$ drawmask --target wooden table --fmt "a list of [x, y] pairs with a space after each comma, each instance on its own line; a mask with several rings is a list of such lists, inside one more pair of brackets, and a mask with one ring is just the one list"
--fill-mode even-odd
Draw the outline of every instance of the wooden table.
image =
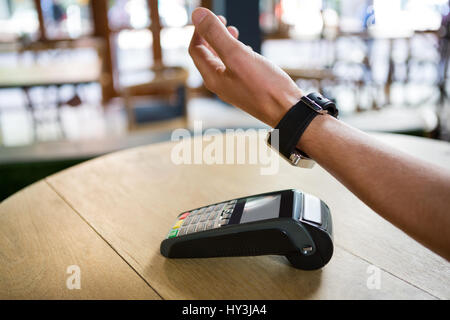
[[89, 63], [83, 62], [68, 63], [67, 60], [58, 62], [46, 63], [43, 64], [34, 62], [31, 64], [21, 64], [9, 67], [4, 66], [0, 68], [0, 89], [17, 88], [29, 88], [39, 86], [43, 87], [69, 85], [86, 84], [94, 82], [101, 82], [102, 78], [104, 41], [98, 38], [87, 38], [83, 39], [71, 40], [63, 41], [59, 40], [53, 41], [42, 41], [31, 43], [27, 45], [18, 42], [6, 43], [0, 43], [0, 53], [11, 52], [20, 54], [24, 52], [30, 52], [34, 55], [51, 50], [62, 51], [84, 48], [93, 48], [97, 53], [98, 59]]
[[[53, 94], [45, 92], [44, 104], [49, 105], [54, 105], [58, 110], [56, 119], [62, 136], [65, 136], [60, 113], [60, 107], [65, 104], [70, 102], [61, 100], [60, 91], [61, 86], [70, 85], [76, 88], [82, 85], [94, 83], [100, 83], [104, 94], [104, 87], [108, 85], [108, 75], [104, 70], [103, 58], [104, 44], [102, 40], [95, 38], [88, 38], [70, 41], [42, 41], [26, 45], [19, 43], [0, 43], [0, 52], [14, 52], [18, 54], [25, 52], [30, 52], [37, 57], [39, 53], [47, 51], [66, 51], [81, 48], [93, 48], [97, 53], [97, 58], [92, 61], [67, 61], [70, 59], [53, 59], [51, 63], [43, 63], [34, 61], [31, 63], [20, 63], [17, 65], [0, 67], [0, 89], [7, 89], [18, 88], [22, 90], [26, 99], [26, 105], [32, 117], [34, 138], [36, 139], [37, 135], [37, 125], [43, 121], [36, 117], [35, 111], [38, 104], [34, 100], [30, 94], [30, 89], [37, 87], [41, 87], [45, 89], [52, 88], [56, 88], [56, 97], [52, 99]], [[76, 105], [80, 103], [78, 95], [71, 100]]]
[[[374, 213], [319, 166], [311, 170], [294, 168], [281, 160], [279, 173], [275, 175], [260, 175], [260, 165], [174, 165], [170, 156], [174, 143], [161, 143], [113, 153], [87, 162], [47, 178], [26, 188], [0, 204], [0, 298], [15, 298], [38, 299], [47, 298], [76, 299], [131, 298], [154, 299], [444, 299], [450, 298], [450, 263], [422, 246]], [[335, 250], [332, 260], [323, 269], [315, 271], [303, 271], [292, 268], [283, 257], [273, 256], [198, 259], [166, 259], [159, 254], [159, 246], [179, 213], [200, 206], [233, 198], [285, 188], [298, 188], [318, 196], [328, 203], [333, 214]], [[450, 169], [450, 144], [421, 138], [387, 134], [376, 134], [378, 138], [407, 152]], [[79, 266], [81, 289], [69, 290], [66, 285], [68, 266]], [[379, 288], [373, 286], [373, 276], [379, 276]]]
[[[136, 121], [135, 107], [134, 104], [139, 100], [143, 101], [146, 106], [151, 99], [162, 99], [168, 106], [181, 107], [183, 111], [183, 115], [181, 120], [183, 127], [187, 127], [187, 119], [186, 88], [186, 84], [189, 74], [187, 70], [181, 67], [163, 67], [159, 69], [155, 69], [136, 70], [123, 77], [124, 79], [121, 84], [120, 94], [124, 98], [124, 102], [128, 117], [128, 127], [130, 131], [139, 127]], [[182, 90], [180, 93], [180, 87]]]
[[34, 87], [48, 87], [53, 86], [60, 87], [64, 85], [77, 85], [94, 83], [101, 81], [101, 68], [100, 64], [96, 62], [86, 63], [79, 63], [71, 64], [59, 62], [51, 65], [43, 65], [35, 64], [26, 66], [4, 67], [0, 68], [0, 89], [21, 88], [28, 89]]

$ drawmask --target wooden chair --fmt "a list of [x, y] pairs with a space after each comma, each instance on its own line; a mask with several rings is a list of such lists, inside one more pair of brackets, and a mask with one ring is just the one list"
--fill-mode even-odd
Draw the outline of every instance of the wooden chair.
[[[123, 98], [128, 117], [128, 125], [130, 130], [134, 130], [138, 128], [140, 124], [145, 124], [154, 123], [157, 121], [171, 120], [175, 118], [181, 118], [181, 125], [185, 127], [187, 123], [186, 92], [187, 85], [188, 71], [181, 67], [165, 67], [160, 69], [146, 70], [147, 76], [151, 80], [141, 83], [125, 86], [121, 89], [121, 95]], [[142, 116], [143, 112], [138, 112], [147, 107], [147, 112]]]

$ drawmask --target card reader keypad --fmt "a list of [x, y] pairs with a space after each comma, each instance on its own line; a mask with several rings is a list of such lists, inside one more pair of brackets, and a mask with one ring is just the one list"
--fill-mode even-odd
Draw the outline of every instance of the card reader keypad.
[[167, 238], [171, 238], [197, 232], [218, 228], [228, 224], [237, 202], [237, 200], [233, 200], [228, 202], [212, 205], [181, 214], [169, 233]]

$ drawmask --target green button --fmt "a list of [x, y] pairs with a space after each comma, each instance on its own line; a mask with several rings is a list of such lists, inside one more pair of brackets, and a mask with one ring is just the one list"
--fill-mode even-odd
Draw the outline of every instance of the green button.
[[172, 229], [169, 233], [168, 238], [172, 238], [177, 236], [178, 230], [179, 229]]

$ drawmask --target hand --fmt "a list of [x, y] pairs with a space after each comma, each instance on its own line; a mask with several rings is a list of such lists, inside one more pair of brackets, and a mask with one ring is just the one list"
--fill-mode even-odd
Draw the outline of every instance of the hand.
[[275, 127], [287, 111], [301, 99], [302, 92], [291, 78], [277, 66], [258, 54], [238, 40], [238, 30], [233, 27], [226, 28], [226, 20], [222, 17], [218, 17], [210, 11], [204, 8], [197, 8], [192, 15], [192, 19], [195, 26], [195, 30], [189, 48], [189, 52], [196, 66], [202, 75], [206, 87], [219, 96], [222, 100], [238, 107], [271, 126]]

